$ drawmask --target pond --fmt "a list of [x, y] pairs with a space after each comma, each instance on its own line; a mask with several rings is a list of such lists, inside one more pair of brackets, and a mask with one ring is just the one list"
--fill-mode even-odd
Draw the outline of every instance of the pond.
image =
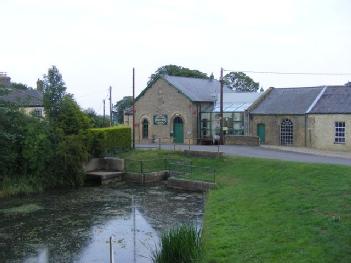
[[112, 237], [113, 255], [115, 262], [133, 262], [142, 263], [151, 262], [151, 252], [158, 245], [160, 233], [179, 224], [192, 222], [198, 226], [201, 226], [203, 211], [203, 195], [199, 193], [182, 192], [169, 190], [161, 186], [148, 187], [136, 186], [115, 186], [111, 185], [102, 187], [86, 187], [74, 190], [47, 193], [29, 197], [15, 198], [0, 201], [0, 262], [44, 263], [49, 262], [109, 262], [109, 238]]

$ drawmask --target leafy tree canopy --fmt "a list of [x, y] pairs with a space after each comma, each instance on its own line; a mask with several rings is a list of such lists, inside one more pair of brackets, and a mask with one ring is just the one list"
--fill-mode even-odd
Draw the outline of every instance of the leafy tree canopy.
[[45, 111], [50, 120], [56, 120], [59, 113], [60, 106], [63, 99], [66, 94], [66, 89], [65, 84], [59, 71], [54, 65], [48, 70], [48, 74], [43, 76], [43, 79], [41, 83], [44, 94], [43, 99]]
[[92, 127], [91, 121], [89, 117], [85, 113], [81, 111], [79, 106], [71, 94], [64, 96], [61, 103], [59, 113], [57, 117], [56, 127], [58, 127], [62, 129], [65, 135], [72, 135], [77, 134], [81, 131]]
[[224, 76], [224, 83], [228, 86], [233, 90], [239, 92], [257, 92], [259, 88], [259, 84], [260, 83], [256, 82], [244, 73], [242, 72], [230, 72]]
[[117, 122], [121, 124], [123, 123], [124, 111], [126, 109], [132, 106], [132, 97], [130, 96], [126, 96], [121, 100], [117, 101], [117, 102], [114, 106], [115, 109], [117, 114], [116, 113]]
[[84, 112], [90, 119], [93, 127], [95, 128], [99, 128], [108, 127], [109, 125], [108, 121], [104, 120], [104, 117], [100, 115], [97, 114], [93, 108], [89, 108], [85, 110], [84, 111]]
[[198, 78], [207, 79], [209, 78], [207, 74], [202, 72], [198, 70], [194, 70], [180, 66], [174, 65], [164, 65], [166, 66], [159, 67], [156, 71], [155, 73], [150, 76], [150, 80], [148, 81], [148, 85], [154, 82], [159, 76], [164, 75], [176, 76], [187, 77]]

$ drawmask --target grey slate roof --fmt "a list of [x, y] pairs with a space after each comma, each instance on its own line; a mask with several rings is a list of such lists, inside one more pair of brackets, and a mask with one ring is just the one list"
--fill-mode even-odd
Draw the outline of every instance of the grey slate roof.
[[28, 106], [26, 107], [35, 106], [43, 106], [43, 94], [40, 92], [36, 90], [32, 89], [28, 89], [26, 90], [13, 90], [8, 93], [4, 95], [0, 96], [0, 103], [5, 102], [15, 104], [21, 106]]
[[312, 109], [309, 113], [319, 113], [324, 114], [328, 113], [332, 114], [341, 113], [351, 113], [351, 87], [343, 86], [328, 86], [325, 91]]
[[315, 100], [321, 91], [322, 91], [323, 87], [302, 87], [300, 88], [279, 88], [281, 89], [273, 88], [272, 90], [267, 96], [255, 109], [250, 112], [253, 114], [305, 114], [306, 112]]
[[[213, 79], [212, 80], [208, 79], [190, 78], [186, 77], [170, 76], [166, 75], [161, 78], [165, 79], [165, 80], [180, 91], [185, 95], [191, 100], [195, 102], [214, 102], [216, 99], [216, 97], [220, 90], [220, 81]], [[223, 92], [233, 92], [229, 88], [225, 87]]]

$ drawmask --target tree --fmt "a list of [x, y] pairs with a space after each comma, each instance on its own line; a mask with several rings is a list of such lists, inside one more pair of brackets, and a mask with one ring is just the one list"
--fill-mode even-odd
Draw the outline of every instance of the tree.
[[66, 94], [66, 89], [65, 84], [59, 71], [55, 66], [51, 66], [53, 67], [48, 70], [48, 74], [43, 76], [42, 84], [43, 94], [43, 99], [44, 107], [46, 114], [51, 121], [55, 121], [59, 113], [60, 106], [63, 99]]
[[191, 69], [180, 66], [174, 65], [164, 65], [166, 66], [159, 67], [156, 71], [155, 73], [150, 76], [150, 80], [148, 81], [148, 85], [149, 85], [155, 81], [156, 79], [162, 75], [179, 76], [186, 77], [199, 78], [204, 79], [208, 79], [208, 78], [207, 74], [202, 72], [198, 70], [191, 70]]
[[260, 83], [256, 82], [244, 73], [242, 72], [230, 72], [224, 76], [224, 83], [228, 86], [233, 90], [239, 92], [256, 92], [259, 88], [259, 84]]
[[120, 100], [116, 103], [114, 107], [117, 113], [116, 115], [117, 121], [117, 123], [123, 123], [124, 115], [124, 110], [132, 106], [132, 97], [130, 96], [126, 96], [121, 100]]
[[93, 108], [89, 108], [85, 110], [84, 111], [84, 112], [90, 119], [93, 127], [96, 128], [108, 127], [109, 125], [108, 121], [104, 120], [104, 117], [100, 115], [97, 114]]
[[65, 135], [77, 135], [80, 131], [85, 130], [91, 127], [91, 121], [89, 117], [83, 112], [81, 110], [79, 106], [71, 94], [64, 96], [60, 105], [60, 110], [59, 110], [55, 124], [56, 127], [62, 129]]

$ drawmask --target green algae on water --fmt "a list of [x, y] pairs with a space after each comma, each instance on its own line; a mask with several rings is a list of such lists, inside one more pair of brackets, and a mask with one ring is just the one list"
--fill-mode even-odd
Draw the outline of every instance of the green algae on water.
[[26, 214], [35, 212], [43, 208], [36, 204], [26, 204], [24, 205], [18, 206], [10, 208], [2, 209], [0, 209], [0, 213], [5, 214]]

